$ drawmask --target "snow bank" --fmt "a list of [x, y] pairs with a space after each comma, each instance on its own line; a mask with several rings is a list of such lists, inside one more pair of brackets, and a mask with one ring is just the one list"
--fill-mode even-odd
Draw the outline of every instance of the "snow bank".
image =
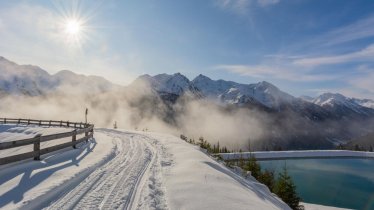
[[[45, 126], [40, 127], [33, 125], [23, 125], [7, 124], [5, 125], [0, 125], [0, 142], [6, 142], [25, 139], [34, 137], [38, 134], [46, 135], [60, 133], [68, 132], [73, 130], [72, 128], [50, 127]], [[0, 151], [0, 158], [23, 153], [29, 152], [33, 150], [33, 145], [26, 145], [28, 146], [23, 146], [15, 148]], [[45, 148], [67, 142], [67, 141], [71, 141], [71, 137], [65, 138], [60, 139], [41, 143], [41, 148]]]
[[303, 206], [304, 204], [305, 210], [347, 210], [349, 209], [341, 208], [340, 208], [328, 206], [313, 204], [306, 203], [302, 203]]
[[278, 198], [271, 193], [268, 188], [254, 180], [248, 180], [243, 178], [217, 162], [208, 156], [197, 147], [187, 143], [176, 137], [170, 135], [158, 134], [147, 134], [151, 138], [157, 138], [166, 149], [164, 156], [163, 178], [166, 189], [167, 199], [170, 209], [289, 209], [289, 207]]
[[35, 137], [38, 134], [46, 135], [65, 132], [68, 132], [73, 130], [72, 128], [50, 127], [42, 127], [31, 125], [25, 125], [5, 124], [0, 124], [0, 143], [3, 142], [13, 141], [18, 140]]
[[242, 158], [247, 160], [252, 154], [259, 160], [285, 159], [290, 158], [290, 159], [295, 158], [374, 158], [374, 153], [372, 152], [353, 151], [343, 150], [300, 150], [298, 151], [268, 151], [254, 152], [232, 153], [221, 153], [220, 155], [223, 159], [228, 160], [233, 160]]
[[108, 161], [114, 153], [115, 149], [110, 139], [106, 136], [98, 133], [95, 138], [86, 143], [79, 145], [79, 149], [70, 149], [42, 156], [42, 161], [36, 161], [30, 160], [2, 166], [0, 168], [0, 209], [15, 209], [20, 208], [37, 209], [53, 200], [66, 190], [70, 189], [66, 187], [58, 188], [68, 181], [75, 181], [71, 183], [77, 183], [89, 173], [102, 164]]

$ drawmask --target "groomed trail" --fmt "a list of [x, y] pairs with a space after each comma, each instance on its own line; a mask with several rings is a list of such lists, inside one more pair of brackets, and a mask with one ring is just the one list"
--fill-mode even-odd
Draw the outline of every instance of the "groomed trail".
[[[47, 209], [146, 209], [167, 209], [166, 203], [161, 183], [154, 174], [160, 173], [160, 159], [157, 151], [160, 147], [155, 140], [143, 135], [115, 131], [111, 130], [102, 129], [98, 131], [111, 137], [116, 149], [114, 158], [99, 168], [95, 170], [79, 184], [69, 192], [50, 205]], [[142, 192], [145, 186], [154, 191], [153, 196], [145, 196]], [[147, 204], [141, 201], [147, 200]]]

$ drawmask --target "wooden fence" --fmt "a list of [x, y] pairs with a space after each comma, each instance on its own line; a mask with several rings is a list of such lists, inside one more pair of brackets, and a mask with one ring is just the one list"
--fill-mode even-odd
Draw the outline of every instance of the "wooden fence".
[[[43, 135], [39, 134], [32, 138], [0, 143], [0, 151], [28, 145], [33, 145], [33, 151], [21, 154], [14, 155], [6, 157], [0, 158], [0, 165], [6, 164], [31, 158], [34, 158], [34, 160], [40, 160], [40, 156], [45, 154], [69, 147], [76, 148], [76, 145], [93, 137], [93, 130], [94, 126], [93, 124], [77, 123], [78, 122], [43, 120], [22, 119], [0, 118], [0, 124], [12, 124], [33, 125], [42, 126], [59, 127], [74, 128], [74, 130], [69, 132], [60, 133], [47, 135]], [[41, 148], [40, 145], [43, 142], [51, 141], [68, 137], [72, 137], [72, 141], [45, 148]], [[84, 137], [77, 139], [77, 135], [85, 133]]]

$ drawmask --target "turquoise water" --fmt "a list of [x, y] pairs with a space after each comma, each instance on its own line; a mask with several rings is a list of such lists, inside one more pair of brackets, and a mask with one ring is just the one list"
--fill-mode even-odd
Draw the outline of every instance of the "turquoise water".
[[317, 159], [315, 160], [291, 160], [259, 161], [263, 169], [264, 168], [272, 169], [278, 172], [286, 165], [289, 173], [297, 187], [297, 191], [304, 202], [340, 207], [346, 208], [374, 210], [374, 160], [370, 159]]

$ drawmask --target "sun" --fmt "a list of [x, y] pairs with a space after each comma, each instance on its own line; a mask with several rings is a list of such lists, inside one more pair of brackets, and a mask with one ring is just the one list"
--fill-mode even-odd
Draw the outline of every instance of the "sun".
[[82, 25], [78, 20], [74, 19], [69, 19], [71, 20], [67, 20], [65, 24], [65, 33], [72, 36], [78, 36], [82, 29]]
[[88, 34], [92, 33], [87, 25], [87, 21], [83, 18], [75, 17], [66, 17], [61, 20], [60, 25], [60, 33], [61, 37], [63, 38], [69, 47], [76, 47], [81, 48], [86, 40], [87, 42]]

